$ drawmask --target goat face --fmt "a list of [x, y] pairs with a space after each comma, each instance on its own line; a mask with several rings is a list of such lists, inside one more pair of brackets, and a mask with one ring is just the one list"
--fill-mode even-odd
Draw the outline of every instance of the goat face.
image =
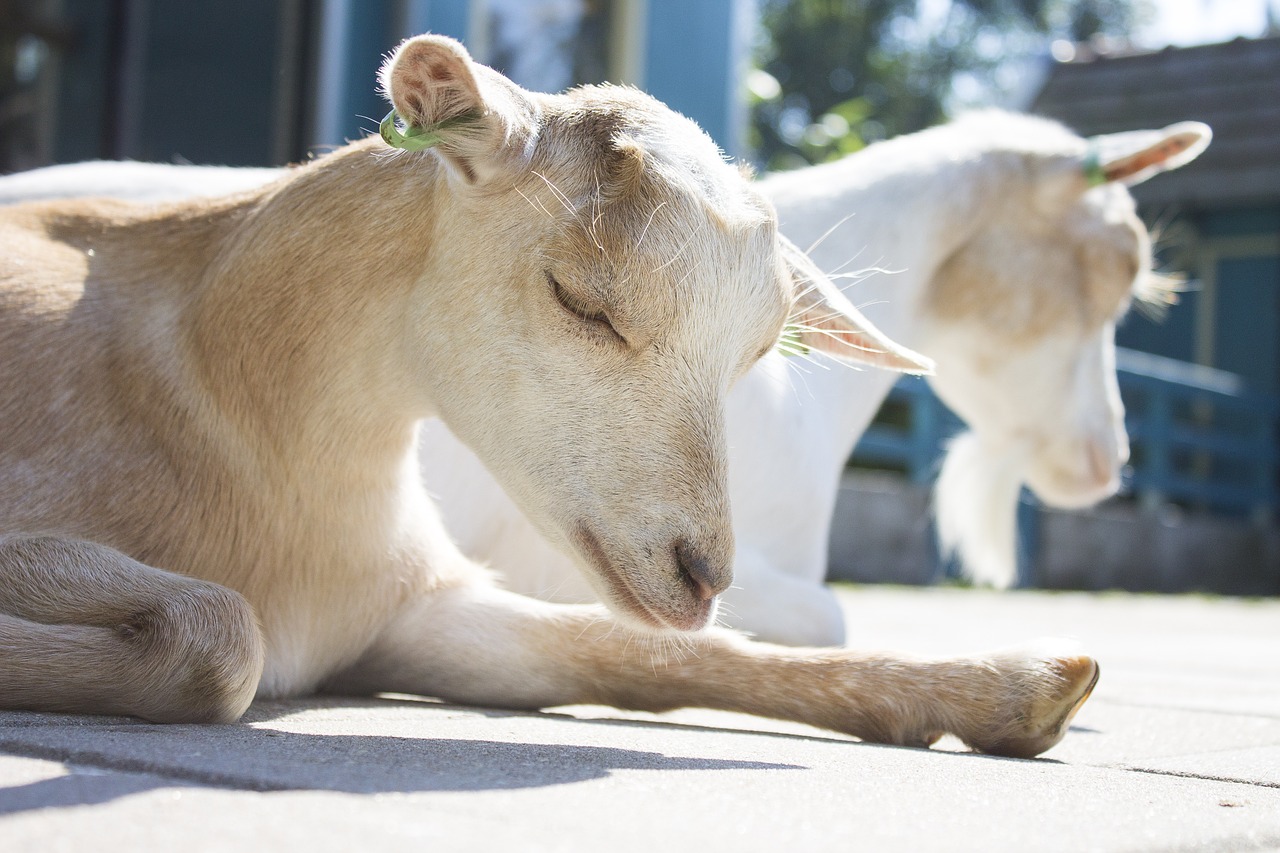
[[933, 324], [929, 350], [941, 365], [933, 382], [940, 397], [968, 422], [984, 445], [1006, 458], [1016, 457], [1025, 482], [1041, 499], [1057, 507], [1088, 506], [1116, 492], [1129, 451], [1115, 369], [1114, 322], [1127, 311], [1135, 291], [1142, 293], [1151, 263], [1149, 239], [1127, 191], [1117, 184], [1092, 188], [1049, 216], [1040, 211], [1020, 209], [961, 249], [943, 266], [935, 282], [937, 301], [951, 322]]
[[[480, 229], [471, 219], [472, 235], [512, 256], [499, 283], [452, 306], [444, 364], [426, 364], [425, 374], [435, 376], [433, 396], [445, 421], [474, 448], [510, 494], [551, 540], [581, 559], [603, 600], [650, 627], [700, 628], [714, 618], [714, 596], [730, 584], [733, 546], [725, 480], [724, 400], [731, 383], [776, 342], [790, 306], [793, 287], [778, 258], [776, 233], [768, 214], [749, 204], [749, 219], [721, 223], [699, 211], [702, 201], [675, 196], [651, 199], [647, 234], [618, 203], [600, 203], [552, 169], [537, 170], [551, 182], [526, 181], [517, 193]], [[560, 192], [569, 202], [567, 211], [556, 201]]]
[[632, 89], [587, 87], [562, 96], [533, 95], [470, 60], [460, 46], [446, 40], [421, 37], [406, 43], [384, 68], [384, 86], [401, 116], [422, 127], [467, 111], [478, 117], [431, 152], [442, 161], [453, 192], [434, 210], [433, 269], [455, 270], [490, 284], [463, 292], [420, 282], [419, 316], [409, 319], [431, 339], [412, 355], [435, 410], [479, 457], [544, 534], [575, 557], [607, 604], [635, 628], [697, 630], [714, 620], [716, 594], [731, 584], [733, 545], [726, 484], [724, 405], [730, 385], [775, 344], [788, 316], [806, 315], [824, 330], [808, 334], [803, 342], [887, 366], [918, 370], [926, 364], [877, 336], [810, 264], [778, 236], [773, 209], [693, 124]]

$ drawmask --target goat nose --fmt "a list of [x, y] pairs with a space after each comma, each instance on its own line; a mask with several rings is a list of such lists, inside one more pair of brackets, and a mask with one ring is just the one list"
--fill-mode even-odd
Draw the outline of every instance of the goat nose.
[[682, 576], [689, 584], [700, 600], [708, 600], [729, 587], [732, 581], [732, 569], [730, 564], [708, 558], [704, 552], [686, 542], [678, 542], [674, 549], [676, 564]]
[[1117, 443], [1117, 464], [1122, 467], [1129, 462], [1131, 453], [1127, 435], [1122, 433], [1119, 437]]

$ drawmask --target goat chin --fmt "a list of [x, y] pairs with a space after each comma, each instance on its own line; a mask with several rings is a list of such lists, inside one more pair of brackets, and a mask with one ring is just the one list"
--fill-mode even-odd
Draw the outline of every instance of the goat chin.
[[981, 441], [977, 435], [967, 431], [950, 442], [934, 491], [934, 504], [940, 550], [944, 556], [957, 555], [965, 575], [978, 584], [1007, 588], [1016, 580], [1017, 506], [1028, 454], [1016, 444], [994, 445]]

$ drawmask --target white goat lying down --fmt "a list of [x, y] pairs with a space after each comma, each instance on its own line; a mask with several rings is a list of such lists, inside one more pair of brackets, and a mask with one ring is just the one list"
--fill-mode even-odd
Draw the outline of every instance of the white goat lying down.
[[[797, 720], [881, 742], [923, 745], [950, 731], [977, 750], [1029, 757], [1056, 743], [1098, 676], [1093, 659], [1061, 647], [941, 659], [769, 647], [714, 628], [685, 640], [697, 653], [663, 665], [635, 649], [633, 630], [662, 636], [705, 628], [733, 574], [724, 417], [729, 386], [776, 343], [787, 319], [830, 331], [801, 333], [803, 343], [915, 372], [929, 364], [880, 335], [777, 235], [773, 210], [692, 124], [630, 89], [584, 88], [563, 96], [532, 95], [473, 61], [456, 41], [422, 36], [402, 44], [383, 70], [384, 91], [410, 126], [439, 132], [434, 150], [396, 155], [378, 138], [355, 143], [266, 187], [223, 199], [153, 207], [95, 200], [21, 205], [0, 212], [0, 420], [0, 707], [133, 714], [155, 720], [235, 721], [255, 695], [397, 691], [520, 709], [590, 701], [653, 710], [694, 704]], [[541, 602], [499, 589], [450, 543], [421, 483], [415, 424], [437, 414], [487, 463], [509, 494], [595, 578], [609, 608]]]
[[[850, 291], [888, 334], [939, 361], [934, 387], [973, 429], [950, 446], [938, 488], [939, 530], [977, 579], [1003, 586], [1014, 577], [1016, 495], [1024, 481], [1051, 506], [1086, 506], [1115, 492], [1128, 449], [1113, 365], [1113, 325], [1131, 301], [1161, 295], [1150, 273], [1150, 243], [1124, 185], [1187, 162], [1209, 142], [1209, 128], [1189, 122], [1160, 131], [1119, 134], [1087, 141], [1044, 119], [986, 111], [928, 131], [886, 142], [833, 164], [775, 175], [757, 185], [780, 207], [784, 231], [802, 245], [817, 243], [813, 256], [828, 271], [875, 263], [896, 271], [867, 278]], [[843, 464], [895, 379], [889, 372], [847, 370], [819, 354], [806, 362], [771, 352], [728, 395], [730, 496], [737, 544], [734, 587], [726, 591], [723, 622], [777, 643], [838, 646], [845, 635], [839, 605], [824, 585], [830, 523]], [[561, 549], [536, 532], [479, 461], [435, 419], [422, 427], [422, 464], [447, 526], [466, 554], [500, 569], [513, 590], [563, 602], [595, 601], [597, 593]], [[155, 199], [255, 186], [279, 173], [263, 170], [90, 162], [0, 178], [0, 200], [91, 193]]]

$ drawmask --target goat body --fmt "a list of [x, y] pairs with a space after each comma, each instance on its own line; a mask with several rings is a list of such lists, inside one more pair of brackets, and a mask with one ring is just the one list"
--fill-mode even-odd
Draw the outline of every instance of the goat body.
[[[717, 628], [681, 636], [697, 654], [660, 666], [633, 646], [634, 635], [704, 630], [733, 574], [724, 417], [729, 386], [774, 345], [789, 317], [806, 345], [897, 370], [926, 371], [930, 364], [872, 328], [776, 231], [774, 212], [691, 124], [630, 89], [585, 88], [565, 96], [534, 96], [473, 61], [455, 41], [422, 36], [404, 43], [384, 68], [382, 85], [400, 116], [417, 128], [453, 122], [434, 151], [397, 155], [376, 139], [353, 144], [272, 184], [222, 199], [148, 207], [99, 200], [19, 205], [0, 214], [0, 408], [7, 431], [0, 458], [0, 706], [196, 721], [234, 721], [255, 695], [288, 696], [319, 690], [409, 692], [518, 709], [584, 702], [654, 710], [693, 704], [797, 720], [881, 742], [923, 745], [950, 731], [980, 751], [1032, 756], [1055, 744], [1098, 677], [1094, 660], [1064, 646], [936, 660], [838, 650], [800, 652], [751, 642]], [[450, 543], [419, 478], [416, 423], [435, 414], [474, 450], [540, 531], [573, 555], [609, 607], [556, 605], [500, 590]]]
[[[1209, 129], [1196, 123], [1085, 140], [1046, 120], [988, 110], [928, 131], [883, 143], [836, 163], [769, 176], [759, 186], [780, 208], [783, 229], [833, 275], [857, 281], [846, 289], [885, 332], [941, 363], [931, 383], [973, 429], [951, 442], [937, 487], [939, 533], [977, 580], [1003, 586], [1014, 578], [1017, 495], [1025, 481], [1051, 506], [1085, 506], [1115, 492], [1128, 449], [1114, 373], [1113, 324], [1134, 297], [1162, 296], [1150, 273], [1150, 244], [1124, 185], [1189, 161], [1208, 143]], [[843, 464], [895, 379], [889, 372], [848, 370], [822, 354], [799, 360], [774, 352], [761, 359], [728, 396], [730, 496], [736, 537], [735, 585], [724, 593], [723, 624], [789, 645], [839, 645], [845, 634], [839, 605], [823, 584], [831, 519]], [[445, 525], [468, 555], [498, 569], [514, 591], [560, 602], [591, 602], [599, 595], [566, 553], [539, 533], [470, 451], [437, 419], [422, 426], [422, 472], [439, 498]], [[130, 163], [85, 163], [0, 178], [0, 201], [92, 193], [152, 201], [256, 185], [278, 176], [280, 171]], [[1107, 183], [1093, 187], [1084, 167], [1092, 157]]]

